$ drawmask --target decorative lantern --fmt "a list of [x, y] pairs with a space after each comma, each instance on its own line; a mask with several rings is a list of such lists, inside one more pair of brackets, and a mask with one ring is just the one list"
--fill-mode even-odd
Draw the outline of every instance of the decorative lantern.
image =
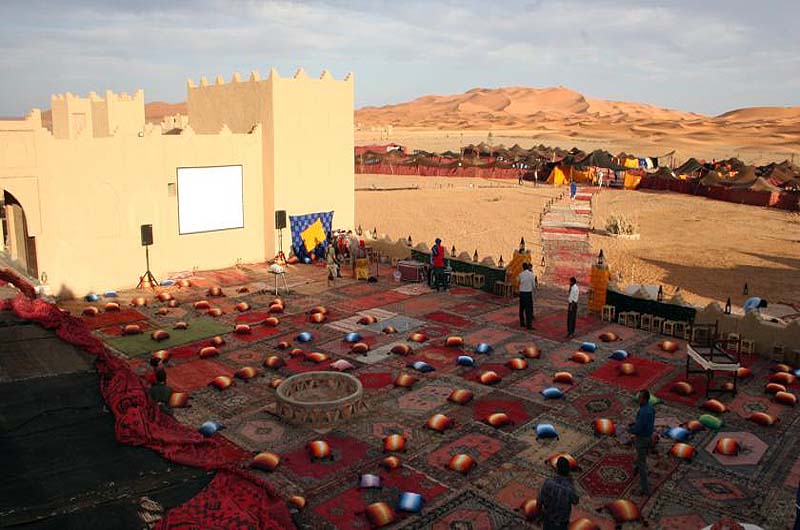
[[455, 258], [456, 256], [456, 249], [454, 245], [453, 245], [451, 249], [451, 258]]
[[363, 226], [359, 225], [356, 232], [359, 237], [361, 237], [363, 233], [362, 227]]
[[743, 295], [747, 295], [749, 291], [747, 282], [746, 284], [745, 282], [743, 289]]
[[541, 261], [541, 267], [544, 268], [545, 266], [545, 257], [543, 253]]
[[524, 237], [522, 237], [520, 243], [519, 251], [521, 254], [525, 252], [525, 242]]
[[729, 297], [728, 296], [727, 301], [725, 307], [724, 313], [727, 314], [731, 314], [732, 307], [731, 298]]
[[601, 249], [599, 253], [598, 258], [597, 264], [599, 265], [603, 265], [604, 263], [604, 253], [602, 249]]
[[473, 262], [478, 262], [478, 254], [477, 249], [476, 249], [473, 255]]
[[657, 296], [657, 301], [659, 302], [663, 302], [663, 286], [659, 286], [659, 288]]
[[498, 268], [504, 268], [504, 261], [502, 255], [501, 255], [498, 262]]
[[407, 239], [407, 244], [410, 248], [412, 245], [412, 239], [410, 235], [409, 235]]
[[373, 239], [377, 239], [378, 238], [378, 234], [377, 229], [378, 228], [374, 227], [372, 233], [372, 237]]

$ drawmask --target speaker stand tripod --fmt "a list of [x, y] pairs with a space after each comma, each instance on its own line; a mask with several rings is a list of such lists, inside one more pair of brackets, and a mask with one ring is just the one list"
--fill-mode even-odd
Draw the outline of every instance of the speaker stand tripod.
[[282, 249], [283, 245], [282, 227], [279, 230], [279, 250], [276, 256], [276, 259], [280, 261], [281, 264], [285, 265], [286, 263], [286, 257]]
[[150, 287], [153, 290], [158, 284], [150, 269], [149, 258], [149, 245], [145, 245], [146, 255], [146, 271], [140, 278], [139, 282], [136, 287], [136, 290], [140, 288], [143, 290], [148, 283]]

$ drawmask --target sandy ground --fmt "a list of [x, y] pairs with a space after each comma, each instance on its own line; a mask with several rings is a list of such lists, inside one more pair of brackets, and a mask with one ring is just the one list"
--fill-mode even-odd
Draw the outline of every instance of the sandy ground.
[[[456, 247], [457, 253], [465, 251], [472, 255], [476, 249], [481, 259], [490, 255], [496, 262], [501, 255], [508, 262], [523, 236], [536, 254], [540, 256], [540, 242], [535, 223], [546, 201], [561, 192], [549, 186], [534, 187], [530, 182], [518, 187], [517, 181], [490, 181], [481, 179], [374, 175], [356, 175], [356, 222], [366, 230], [377, 228], [378, 234], [387, 234], [393, 239], [412, 237], [413, 245], [423, 242], [432, 245], [435, 237], [441, 237], [446, 248]], [[418, 190], [376, 191], [364, 191], [374, 186], [381, 189], [420, 186]]]
[[[712, 300], [725, 300], [730, 296], [734, 304], [741, 304], [746, 297], [742, 293], [743, 283], [748, 282], [750, 295], [758, 295], [768, 299], [800, 302], [800, 217], [786, 212], [662, 192], [603, 190], [596, 199], [594, 218], [595, 233], [590, 237], [593, 248], [597, 253], [602, 247], [614, 273], [622, 275], [624, 282], [663, 284], [668, 297], [678, 285], [688, 301], [703, 305]], [[540, 259], [540, 245], [534, 221], [547, 199], [562, 191], [548, 186], [533, 187], [529, 182], [521, 189], [513, 182], [494, 183], [475, 179], [408, 177], [377, 175], [356, 175], [356, 188], [392, 188], [419, 185], [420, 190], [382, 191], [356, 191], [356, 220], [366, 229], [376, 228], [396, 239], [411, 235], [415, 245], [418, 241], [432, 242], [436, 236], [441, 236], [448, 249], [454, 244], [458, 252], [465, 250], [471, 254], [477, 248], [480, 255], [503, 256], [507, 260], [523, 235]], [[639, 223], [639, 241], [625, 241], [603, 235], [605, 220], [611, 213], [625, 213]]]

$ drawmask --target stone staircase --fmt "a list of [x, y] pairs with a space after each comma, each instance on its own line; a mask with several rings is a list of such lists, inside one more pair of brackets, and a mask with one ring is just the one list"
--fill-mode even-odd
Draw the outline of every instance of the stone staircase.
[[580, 188], [573, 201], [566, 195], [547, 207], [541, 218], [540, 229], [545, 266], [542, 277], [544, 283], [565, 288], [569, 285], [569, 278], [575, 276], [581, 288], [588, 288], [592, 264], [594, 257], [589, 240], [589, 234], [592, 218], [592, 197], [594, 192], [593, 188]]

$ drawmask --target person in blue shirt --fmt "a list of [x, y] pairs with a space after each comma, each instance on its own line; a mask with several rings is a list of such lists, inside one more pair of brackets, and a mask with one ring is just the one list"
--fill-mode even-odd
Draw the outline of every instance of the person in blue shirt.
[[745, 314], [752, 312], [757, 312], [755, 313], [760, 314], [760, 310], [768, 306], [767, 300], [757, 297], [752, 297], [746, 300], [743, 307]]
[[650, 394], [648, 390], [642, 390], [639, 395], [639, 407], [635, 423], [629, 425], [628, 432], [635, 435], [635, 445], [637, 452], [637, 457], [634, 466], [634, 474], [639, 473], [641, 493], [645, 496], [649, 496], [650, 494], [647, 477], [646, 458], [652, 443], [652, 437], [654, 432], [655, 416], [655, 411], [653, 407], [650, 403]]
[[574, 181], [570, 183], [570, 199], [574, 199], [577, 193], [577, 185]]
[[567, 530], [570, 521], [572, 506], [578, 504], [579, 498], [575, 491], [574, 485], [570, 479], [570, 468], [568, 460], [562, 456], [557, 459], [556, 466], [557, 475], [546, 480], [540, 490], [537, 501], [539, 507], [544, 530]]
[[794, 530], [800, 530], [800, 482], [798, 482], [797, 494], [796, 499], [796, 518], [794, 528]]

